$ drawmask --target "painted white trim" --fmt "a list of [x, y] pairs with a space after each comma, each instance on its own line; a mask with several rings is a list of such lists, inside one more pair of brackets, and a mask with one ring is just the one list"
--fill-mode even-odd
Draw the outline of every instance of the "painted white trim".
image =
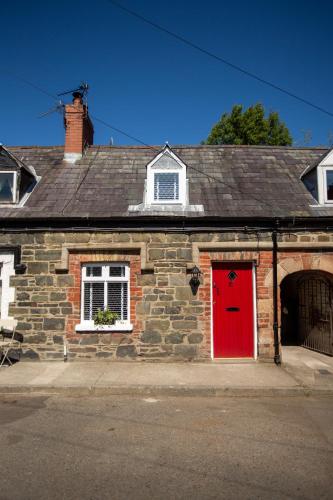
[[6, 203], [2, 203], [2, 205], [7, 206], [11, 204], [15, 204], [17, 199], [17, 171], [13, 170], [0, 170], [0, 174], [4, 173], [7, 174], [13, 174], [13, 198], [11, 202]]
[[[81, 267], [81, 301], [80, 324], [76, 325], [75, 331], [132, 331], [133, 327], [130, 321], [130, 303], [131, 299], [130, 294], [130, 266], [128, 262], [84, 262]], [[94, 325], [93, 321], [84, 320], [84, 301], [83, 284], [86, 283], [97, 282], [101, 282], [103, 283], [108, 282], [115, 283], [122, 282], [127, 283], [127, 320], [116, 321], [115, 325]], [[107, 273], [107, 268], [112, 267], [118, 267], [123, 265], [125, 268], [125, 277], [110, 277]], [[88, 266], [102, 267], [102, 276], [98, 277], [86, 276], [86, 270]]]
[[15, 275], [14, 264], [14, 253], [0, 253], [0, 263], [2, 263], [1, 275], [2, 287], [0, 315], [1, 320], [14, 319], [9, 316], [9, 304], [14, 301], [15, 295], [15, 288], [10, 286], [10, 276]]
[[163, 155], [167, 153], [168, 154], [178, 163], [180, 167], [186, 170], [186, 164], [173, 152], [169, 146], [165, 146], [161, 152], [150, 162], [147, 165], [147, 169], [152, 167]]
[[[186, 166], [180, 159], [167, 145], [147, 166], [147, 172], [146, 191], [144, 197], [144, 201], [148, 206], [163, 205], [171, 205], [186, 206], [188, 196], [187, 193], [186, 170]], [[179, 198], [176, 200], [154, 200], [154, 179], [155, 173], [177, 173], [179, 176]], [[155, 167], [155, 164], [165, 155], [169, 156], [177, 163], [173, 168]]]
[[322, 167], [318, 170], [318, 174], [321, 180], [318, 179], [318, 186], [319, 198], [320, 202], [324, 204], [325, 205], [333, 205], [333, 200], [328, 200], [327, 197], [327, 172], [332, 171], [333, 173], [333, 165], [329, 166], [326, 166]]
[[256, 264], [257, 263], [253, 262], [253, 274], [252, 272], [253, 280], [253, 321], [254, 343], [254, 359], [256, 360], [258, 356], [258, 331], [257, 310], [257, 296], [256, 275]]
[[117, 324], [117, 320], [115, 324], [116, 325], [95, 325], [93, 321], [84, 321], [75, 326], [75, 331], [80, 332], [84, 331], [86, 332], [90, 331], [97, 332], [131, 332], [133, 329], [133, 325], [129, 323], [123, 324]]
[[64, 161], [68, 162], [69, 163], [74, 163], [78, 160], [82, 159], [82, 153], [73, 153], [65, 152], [64, 155]]
[[327, 200], [327, 193], [326, 172], [329, 170], [333, 170], [333, 148], [322, 160], [316, 167], [317, 171], [317, 175], [318, 197], [318, 201], [319, 205], [328, 206], [333, 206], [333, 200]]
[[322, 160], [319, 164], [321, 166], [333, 166], [333, 148], [332, 150], [327, 153], [327, 154]]
[[41, 177], [37, 177], [39, 176], [35, 177], [36, 181], [36, 183], [33, 187], [30, 192], [25, 193], [22, 198], [16, 206], [19, 208], [23, 207], [28, 200], [35, 189], [39, 183], [41, 179]]

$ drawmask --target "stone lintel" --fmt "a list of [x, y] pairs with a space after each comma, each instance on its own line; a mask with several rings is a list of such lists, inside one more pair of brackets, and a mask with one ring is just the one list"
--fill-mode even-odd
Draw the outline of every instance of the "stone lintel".
[[80, 244], [71, 244], [62, 246], [61, 262], [56, 268], [56, 272], [68, 272], [69, 262], [69, 252], [80, 252], [85, 253], [93, 251], [104, 251], [117, 252], [119, 253], [129, 251], [136, 251], [140, 253], [141, 261], [141, 270], [145, 271], [154, 269], [153, 263], [147, 261], [146, 247], [146, 243], [123, 243], [119, 242], [117, 243], [95, 244], [90, 244], [88, 243], [84, 245]]

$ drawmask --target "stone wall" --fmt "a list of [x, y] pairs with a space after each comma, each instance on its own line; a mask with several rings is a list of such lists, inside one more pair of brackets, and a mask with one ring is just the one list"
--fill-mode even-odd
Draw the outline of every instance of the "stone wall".
[[[270, 248], [270, 235], [263, 233], [259, 235], [239, 233], [127, 233], [50, 232], [24, 234], [0, 233], [0, 245], [21, 245], [23, 263], [28, 266], [25, 274], [12, 276], [11, 285], [15, 287], [15, 302], [10, 305], [10, 315], [18, 319], [18, 331], [24, 335], [23, 359], [63, 359], [65, 342], [70, 359], [125, 359], [176, 360], [211, 359], [211, 266], [213, 261], [253, 261], [256, 266], [256, 281], [258, 344], [259, 357], [271, 359], [273, 355], [272, 310], [272, 254]], [[102, 333], [75, 332], [75, 325], [80, 322], [81, 262], [95, 262], [99, 261], [128, 262], [130, 266], [131, 320], [134, 330], [129, 333], [114, 332]], [[316, 248], [318, 244], [333, 241], [333, 235], [325, 233], [301, 233], [297, 235], [280, 235], [280, 244], [287, 243], [298, 245], [297, 249], [287, 249], [279, 254], [279, 281], [288, 274], [304, 269], [320, 269], [333, 273], [332, 258], [328, 250]], [[195, 259], [194, 248], [199, 249], [199, 266], [202, 272], [202, 282], [197, 295], [193, 295], [189, 283], [190, 276], [189, 271]], [[64, 248], [68, 249], [68, 267], [64, 266]], [[136, 243], [143, 243], [142, 248], [128, 248]], [[204, 248], [205, 243], [216, 243], [216, 247]], [[143, 261], [150, 263], [143, 269]], [[241, 248], [248, 243], [250, 248]], [[309, 245], [306, 249], [299, 245]], [[222, 248], [225, 243], [229, 248]]]

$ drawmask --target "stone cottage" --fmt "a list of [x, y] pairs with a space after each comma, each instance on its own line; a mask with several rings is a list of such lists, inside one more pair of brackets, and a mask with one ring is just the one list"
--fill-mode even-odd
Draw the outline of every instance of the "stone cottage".
[[[18, 320], [17, 329], [23, 336], [21, 359], [164, 360], [211, 360], [229, 358], [244, 358], [280, 361], [280, 345], [294, 343], [332, 354], [333, 198], [333, 153], [328, 149], [254, 146], [226, 146], [126, 147], [93, 145], [93, 127], [81, 95], [76, 92], [72, 103], [65, 108], [65, 147], [0, 147], [0, 318]], [[106, 309], [114, 313], [110, 324], [99, 324], [96, 319], [97, 311]]]

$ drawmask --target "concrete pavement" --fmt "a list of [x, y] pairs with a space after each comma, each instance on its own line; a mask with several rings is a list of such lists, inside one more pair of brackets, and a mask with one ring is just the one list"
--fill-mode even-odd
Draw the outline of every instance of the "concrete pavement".
[[27, 362], [17, 363], [12, 367], [0, 369], [0, 394], [17, 393], [31, 393], [81, 395], [143, 394], [162, 395], [236, 395], [241, 396], [310, 394], [315, 392], [322, 394], [333, 394], [333, 359], [301, 348], [284, 348], [282, 368], [270, 363], [252, 362], [244, 363], [189, 363], [103, 362]]
[[321, 354], [320, 353], [296, 346], [282, 347], [282, 353], [283, 367], [298, 383], [304, 387], [307, 387], [313, 390], [325, 390], [325, 388], [332, 389], [333, 391], [333, 357]]

